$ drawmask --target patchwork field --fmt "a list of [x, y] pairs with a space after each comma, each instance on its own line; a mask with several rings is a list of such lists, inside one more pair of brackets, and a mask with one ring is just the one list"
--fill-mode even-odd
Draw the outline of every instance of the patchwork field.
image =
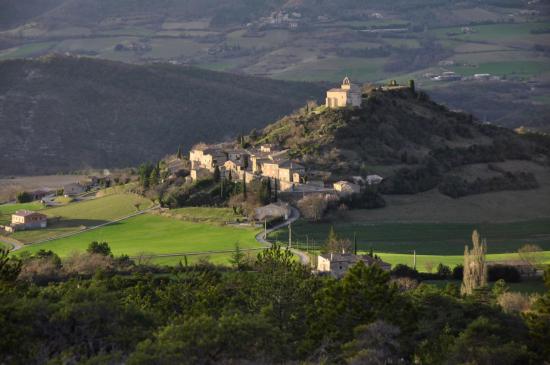
[[[175, 219], [149, 214], [144, 214], [110, 225], [70, 237], [23, 248], [21, 252], [35, 252], [41, 249], [51, 250], [63, 257], [76, 250], [85, 250], [89, 243], [93, 241], [107, 241], [115, 255], [126, 254], [132, 256], [143, 254], [174, 254], [186, 252], [198, 252], [224, 250], [232, 250], [237, 242], [244, 249], [261, 247], [255, 239], [256, 229], [248, 228], [222, 227], [210, 224], [186, 222]], [[177, 263], [182, 257], [176, 258], [157, 259], [161, 262]], [[224, 261], [229, 255], [221, 256], [220, 261]]]

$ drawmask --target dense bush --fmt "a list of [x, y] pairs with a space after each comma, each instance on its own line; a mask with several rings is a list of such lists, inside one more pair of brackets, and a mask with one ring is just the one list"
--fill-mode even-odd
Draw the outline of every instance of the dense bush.
[[[549, 300], [548, 294], [530, 304], [530, 310], [521, 317], [514, 313], [524, 308], [525, 301], [489, 298], [490, 302], [477, 301], [476, 297], [461, 298], [451, 286], [441, 290], [429, 285], [417, 285], [415, 280], [390, 279], [390, 275], [376, 266], [368, 267], [361, 263], [351, 268], [341, 280], [315, 275], [293, 259], [291, 252], [277, 246], [260, 252], [249, 271], [216, 267], [207, 263], [173, 268], [170, 275], [156, 275], [156, 270], [145, 270], [133, 275], [116, 275], [117, 269], [96, 271], [91, 279], [90, 255], [108, 261], [110, 256], [91, 254], [62, 262], [61, 272], [66, 272], [65, 264], [75, 271], [72, 279], [41, 285], [28, 278], [33, 285], [14, 281], [21, 268], [17, 259], [7, 257], [7, 251], [0, 252], [0, 315], [1, 325], [0, 362], [8, 364], [63, 363], [112, 364], [117, 363], [140, 364], [281, 363], [370, 363], [375, 360], [379, 363], [392, 359], [395, 363], [499, 363], [519, 364], [542, 363], [550, 358], [547, 348]], [[399, 265], [393, 273], [411, 273], [411, 269]], [[52, 259], [50, 252], [41, 252], [44, 260]], [[497, 303], [511, 313], [502, 312]], [[108, 262], [116, 266], [117, 259]]]
[[514, 266], [504, 265], [491, 265], [488, 269], [488, 281], [496, 281], [502, 279], [507, 283], [516, 283], [521, 281], [521, 276], [518, 270]]
[[16, 199], [18, 203], [24, 203], [31, 202], [33, 199], [32, 195], [30, 193], [26, 192], [21, 192], [17, 194]]
[[447, 175], [439, 185], [440, 192], [453, 198], [457, 198], [469, 195], [506, 190], [525, 190], [537, 188], [539, 185], [533, 173], [518, 172], [518, 173], [505, 172], [503, 175], [484, 179], [478, 178], [473, 181], [468, 181], [459, 176], [453, 175]]

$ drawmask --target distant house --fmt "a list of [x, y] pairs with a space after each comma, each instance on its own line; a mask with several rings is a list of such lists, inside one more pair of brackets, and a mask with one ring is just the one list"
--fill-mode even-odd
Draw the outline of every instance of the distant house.
[[361, 91], [360, 87], [351, 83], [350, 79], [347, 76], [343, 81], [341, 88], [334, 88], [327, 91], [326, 98], [326, 107], [333, 108], [352, 106], [357, 107], [361, 105], [362, 100]]
[[338, 181], [333, 184], [333, 186], [334, 190], [335, 190], [342, 195], [348, 195], [358, 193], [360, 192], [360, 186], [357, 184], [346, 181]]
[[291, 212], [289, 204], [285, 203], [274, 203], [255, 209], [254, 219], [262, 221], [268, 219], [279, 218], [283, 218], [286, 220], [290, 216]]
[[26, 210], [20, 210], [13, 214], [12, 213], [11, 221], [11, 225], [6, 227], [6, 230], [11, 232], [15, 231], [24, 230], [46, 228], [47, 226], [47, 216], [43, 214], [32, 211]]
[[65, 197], [75, 196], [76, 195], [84, 193], [86, 191], [86, 187], [80, 184], [76, 183], [71, 183], [63, 186], [63, 193]]
[[382, 182], [384, 178], [378, 175], [369, 175], [366, 177], [366, 181], [368, 185], [373, 185], [378, 184]]
[[329, 254], [318, 255], [317, 266], [317, 271], [321, 273], [328, 273], [337, 278], [344, 276], [348, 269], [361, 261], [367, 266], [371, 266], [375, 265], [379, 266], [382, 270], [387, 271], [391, 270], [391, 265], [379, 259], [366, 255], [357, 255], [349, 253], [344, 253], [340, 254], [336, 253], [329, 253]]
[[32, 200], [40, 200], [46, 196], [47, 195], [51, 193], [51, 191], [46, 189], [38, 189], [40, 190], [36, 190], [29, 193], [32, 195]]

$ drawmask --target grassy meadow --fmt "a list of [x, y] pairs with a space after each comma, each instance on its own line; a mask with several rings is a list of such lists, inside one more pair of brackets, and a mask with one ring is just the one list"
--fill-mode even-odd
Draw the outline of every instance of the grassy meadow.
[[[139, 209], [145, 209], [152, 205], [151, 201], [135, 194], [113, 194], [100, 198], [79, 202], [72, 203], [57, 207], [41, 209], [41, 213], [46, 214], [49, 218], [48, 228], [44, 229], [14, 232], [11, 237], [23, 243], [29, 243], [50, 238], [84, 229], [88, 227], [94, 226], [129, 215], [137, 211], [135, 204], [139, 204]], [[11, 212], [20, 209], [27, 209], [38, 210], [42, 206], [38, 203], [30, 203], [30, 205], [17, 204], [9, 205], [0, 205], [1, 219], [8, 217]]]
[[43, 205], [38, 202], [33, 202], [29, 203], [9, 204], [4, 204], [0, 205], [0, 225], [8, 225], [11, 221], [11, 214], [12, 214], [19, 210], [34, 210], [34, 211], [38, 210], [43, 209]]
[[[21, 252], [35, 252], [41, 249], [52, 250], [62, 257], [66, 256], [71, 252], [77, 250], [85, 250], [91, 241], [107, 241], [115, 255], [125, 254], [135, 256], [143, 253], [152, 254], [169, 254], [187, 252], [198, 252], [222, 250], [233, 250], [237, 241], [242, 249], [261, 247], [254, 238], [258, 230], [251, 228], [222, 227], [210, 224], [187, 222], [151, 214], [144, 214], [123, 221], [73, 236], [23, 248]], [[177, 263], [179, 259], [166, 258], [166, 261]]]

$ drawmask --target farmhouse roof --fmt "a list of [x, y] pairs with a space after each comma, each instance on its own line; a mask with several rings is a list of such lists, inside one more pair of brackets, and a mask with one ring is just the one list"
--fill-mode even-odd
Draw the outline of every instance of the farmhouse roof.
[[26, 210], [17, 210], [14, 215], [24, 217], [34, 216], [46, 218], [46, 215], [34, 211]]

